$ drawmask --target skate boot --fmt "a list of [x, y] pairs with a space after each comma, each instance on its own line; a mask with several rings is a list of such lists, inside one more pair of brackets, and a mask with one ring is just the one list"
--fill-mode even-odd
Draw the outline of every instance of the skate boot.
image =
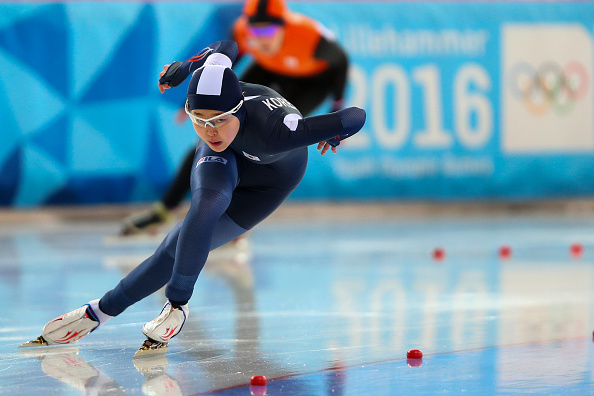
[[52, 320], [45, 325], [42, 331], [42, 335], [35, 340], [23, 344], [19, 347], [30, 347], [54, 345], [64, 345], [74, 343], [84, 336], [95, 330], [112, 317], [101, 312], [98, 305], [99, 300], [94, 300], [77, 309]]
[[138, 234], [145, 232], [149, 233], [156, 232], [159, 227], [169, 221], [171, 217], [170, 211], [160, 202], [156, 202], [150, 209], [130, 216], [125, 219], [121, 233], [122, 236], [126, 236]]
[[157, 354], [164, 354], [167, 350], [169, 340], [178, 334], [181, 330], [189, 314], [189, 310], [187, 304], [180, 308], [174, 307], [168, 301], [163, 308], [160, 315], [155, 319], [147, 323], [143, 327], [143, 332], [147, 339], [133, 357], [142, 357]]

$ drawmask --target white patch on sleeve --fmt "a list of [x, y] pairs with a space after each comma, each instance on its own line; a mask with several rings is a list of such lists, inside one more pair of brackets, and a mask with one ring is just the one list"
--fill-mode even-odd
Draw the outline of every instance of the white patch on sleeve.
[[223, 77], [226, 67], [218, 65], [208, 65], [203, 68], [202, 74], [198, 83], [196, 93], [204, 95], [220, 95], [222, 90]]
[[291, 131], [295, 131], [296, 130], [298, 125], [298, 121], [303, 118], [298, 114], [293, 114], [287, 114], [284, 118], [284, 123]]
[[231, 59], [227, 56], [221, 53], [214, 53], [210, 55], [209, 55], [206, 60], [204, 65], [217, 65], [226, 67], [230, 68], [232, 67], [232, 63]]

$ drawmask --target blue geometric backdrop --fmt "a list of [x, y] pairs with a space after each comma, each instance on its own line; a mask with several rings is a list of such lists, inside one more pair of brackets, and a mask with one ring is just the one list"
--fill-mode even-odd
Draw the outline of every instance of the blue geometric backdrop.
[[119, 202], [153, 199], [161, 194], [184, 154], [197, 140], [188, 123], [181, 127], [172, 121], [185, 95], [185, 86], [160, 94], [155, 83], [163, 65], [188, 58], [213, 41], [228, 37], [231, 24], [241, 11], [241, 4], [184, 3], [182, 8], [174, 3], [99, 3], [70, 2], [62, 4], [40, 4], [4, 3], [0, 5], [0, 205], [24, 206], [45, 204]]

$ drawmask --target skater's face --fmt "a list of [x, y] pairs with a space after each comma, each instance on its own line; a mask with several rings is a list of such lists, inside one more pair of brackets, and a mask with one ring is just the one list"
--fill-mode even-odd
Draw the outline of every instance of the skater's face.
[[280, 50], [284, 37], [284, 29], [282, 25], [269, 23], [257, 23], [249, 26], [250, 38], [254, 46], [258, 48], [263, 53], [267, 55], [274, 55]]
[[192, 122], [193, 126], [196, 132], [201, 139], [206, 142], [211, 149], [217, 152], [221, 152], [228, 148], [238, 133], [240, 125], [239, 119], [234, 115], [215, 110], [197, 109], [191, 111], [191, 114], [200, 119], [206, 120], [213, 119], [208, 123], [200, 122]]

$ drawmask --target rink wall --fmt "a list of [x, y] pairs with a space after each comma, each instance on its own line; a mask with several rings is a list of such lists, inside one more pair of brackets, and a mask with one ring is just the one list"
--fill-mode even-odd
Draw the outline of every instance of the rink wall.
[[[527, 200], [594, 195], [594, 121], [592, 93], [594, 2], [303, 2], [289, 3], [293, 10], [314, 17], [334, 32], [351, 57], [347, 103], [367, 109], [369, 119], [363, 131], [342, 145], [339, 155], [320, 157], [312, 147], [308, 172], [293, 196], [300, 199], [497, 200]], [[232, 23], [241, 11], [240, 2], [77, 2], [58, 3], [0, 2], [0, 206], [149, 201], [160, 195], [187, 150], [197, 142], [190, 124], [177, 125], [173, 119], [185, 95], [185, 86], [159, 94], [155, 79], [164, 64], [188, 58], [205, 45], [227, 36]]]

